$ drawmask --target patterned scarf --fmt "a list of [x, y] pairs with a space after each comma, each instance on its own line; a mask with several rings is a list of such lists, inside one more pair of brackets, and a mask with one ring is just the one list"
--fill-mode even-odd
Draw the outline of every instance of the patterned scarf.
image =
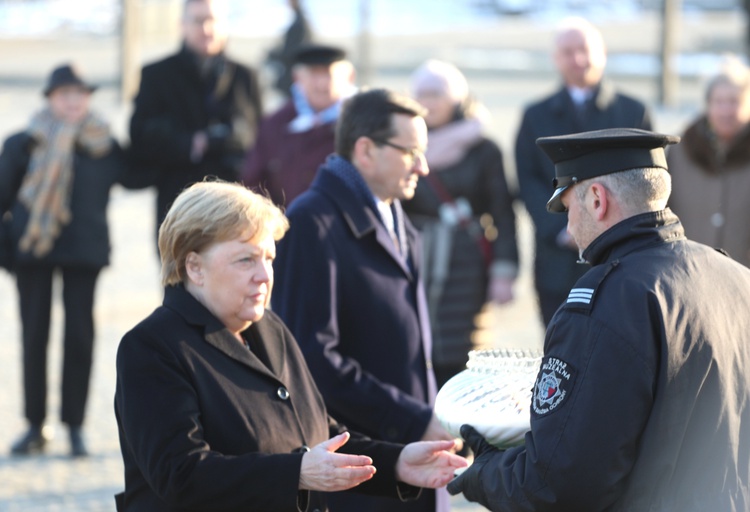
[[49, 109], [44, 109], [33, 117], [27, 132], [35, 141], [27, 171], [19, 191], [19, 200], [30, 211], [30, 218], [19, 244], [20, 250], [24, 252], [32, 252], [35, 257], [40, 258], [49, 253], [63, 226], [71, 222], [70, 201], [71, 187], [73, 179], [73, 163], [76, 146], [95, 158], [102, 157], [110, 151], [112, 143], [107, 122], [90, 113], [82, 122], [74, 124], [66, 123], [56, 118]]

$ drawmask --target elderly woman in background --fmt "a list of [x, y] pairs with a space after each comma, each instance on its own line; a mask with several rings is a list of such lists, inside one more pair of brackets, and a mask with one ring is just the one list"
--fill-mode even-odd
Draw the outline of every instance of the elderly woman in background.
[[28, 455], [43, 452], [50, 437], [50, 429], [45, 424], [47, 408], [47, 356], [54, 275], [61, 275], [64, 318], [61, 421], [69, 427], [70, 454], [77, 457], [88, 455], [82, 432], [92, 364], [95, 329], [93, 312], [96, 284], [101, 270], [109, 264], [110, 246], [107, 213], [110, 189], [116, 182], [135, 188], [135, 174], [128, 171], [123, 152], [110, 133], [108, 123], [90, 108], [92, 93], [96, 87], [86, 82], [74, 66], [66, 64], [53, 69], [44, 91], [46, 100], [44, 108], [34, 115], [26, 129], [9, 137], [5, 142], [0, 157], [0, 259], [0, 265], [15, 274], [19, 298], [23, 346], [23, 371], [25, 412], [30, 428], [11, 446], [12, 455]]
[[118, 510], [138, 511], [261, 510], [288, 511], [325, 510], [325, 493], [353, 488], [360, 492], [392, 496], [407, 500], [418, 495], [420, 488], [446, 485], [456, 468], [467, 465], [464, 459], [447, 451], [454, 448], [454, 441], [419, 442], [405, 446], [376, 441], [347, 431], [327, 416], [326, 409], [293, 336], [277, 316], [266, 308], [272, 291], [275, 244], [289, 227], [282, 212], [268, 199], [238, 185], [221, 182], [201, 182], [179, 194], [159, 231], [159, 246], [162, 263], [162, 281], [166, 288], [163, 305], [123, 337], [118, 351], [115, 407], [125, 468], [125, 491], [117, 496]]
[[518, 258], [513, 200], [506, 182], [502, 155], [498, 145], [483, 135], [489, 112], [469, 97], [468, 84], [463, 74], [452, 64], [431, 59], [412, 73], [411, 84], [413, 97], [427, 109], [428, 147], [425, 155], [431, 172], [425, 177], [421, 177], [413, 199], [402, 204], [414, 225], [423, 233], [427, 292], [433, 332], [433, 363], [439, 386], [465, 368], [468, 353], [475, 345], [473, 338], [477, 329], [475, 318], [487, 301], [503, 304], [513, 300], [513, 286], [518, 270]]
[[681, 219], [687, 235], [693, 239], [711, 246], [723, 248], [735, 259], [746, 266], [750, 266], [750, 203], [748, 197], [750, 183], [750, 71], [739, 60], [731, 59], [726, 62], [721, 71], [711, 78], [707, 87], [705, 112], [687, 128], [682, 138], [682, 143], [671, 148], [668, 154], [668, 165], [673, 178], [670, 206]]

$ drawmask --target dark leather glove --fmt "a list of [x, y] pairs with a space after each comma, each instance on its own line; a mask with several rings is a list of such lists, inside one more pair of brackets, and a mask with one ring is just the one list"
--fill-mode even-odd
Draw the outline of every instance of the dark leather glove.
[[448, 492], [452, 495], [463, 493], [465, 498], [470, 501], [483, 503], [485, 492], [482, 486], [479, 476], [481, 470], [486, 463], [496, 454], [500, 453], [500, 450], [489, 444], [482, 435], [469, 425], [465, 424], [461, 426], [460, 432], [462, 437], [471, 448], [475, 455], [474, 462], [463, 473], [452, 480], [447, 486]]

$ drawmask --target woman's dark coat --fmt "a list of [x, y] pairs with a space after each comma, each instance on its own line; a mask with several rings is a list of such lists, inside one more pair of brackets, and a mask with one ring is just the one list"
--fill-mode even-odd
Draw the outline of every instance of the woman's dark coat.
[[[433, 351], [432, 358], [437, 368], [443, 365], [460, 366], [467, 361], [469, 351], [476, 347], [471, 335], [476, 331], [475, 318], [487, 301], [490, 263], [496, 261], [516, 268], [518, 264], [518, 254], [513, 199], [506, 180], [502, 154], [499, 147], [491, 140], [482, 137], [459, 162], [420, 178], [414, 197], [403, 203], [404, 210], [417, 228], [426, 236], [424, 250], [432, 253], [425, 256], [425, 278], [432, 319]], [[472, 219], [464, 226], [453, 226], [449, 247], [441, 248], [449, 254], [437, 254], [441, 249], [437, 243], [430, 243], [429, 233], [440, 220], [442, 205], [460, 198], [467, 201], [471, 207]], [[433, 269], [443, 257], [447, 259], [447, 274], [442, 282], [438, 282]], [[496, 237], [491, 241], [485, 237], [485, 228], [481, 224], [483, 216], [489, 216], [496, 231]]]
[[5, 240], [4, 247], [0, 247], [0, 265], [9, 268], [16, 263], [34, 263], [56, 265], [73, 265], [100, 268], [109, 264], [110, 245], [107, 215], [110, 189], [116, 182], [131, 188], [138, 187], [137, 177], [129, 171], [122, 151], [114, 140], [112, 150], [103, 157], [94, 158], [81, 150], [76, 150], [73, 163], [73, 180], [71, 189], [70, 206], [72, 217], [71, 222], [63, 227], [50, 252], [41, 259], [19, 251], [18, 243], [25, 231], [29, 216], [29, 210], [15, 198], [29, 166], [30, 155], [35, 143], [34, 139], [24, 131], [10, 137], [5, 141], [0, 159], [0, 215], [9, 214], [0, 226], [0, 243]]
[[[118, 510], [149, 512], [216, 510], [229, 511], [270, 511], [325, 510], [323, 494], [298, 491], [303, 446], [312, 447], [340, 432], [340, 427], [328, 418], [326, 408], [293, 337], [277, 316], [269, 311], [242, 334], [249, 342], [250, 350], [239, 343], [217, 318], [180, 286], [167, 288], [163, 305], [124, 336], [118, 351], [115, 408], [125, 469], [125, 492], [117, 496]], [[397, 496], [393, 470], [402, 446], [377, 442], [356, 435], [339, 451], [371, 455], [378, 470], [376, 477], [356, 489], [363, 492]]]

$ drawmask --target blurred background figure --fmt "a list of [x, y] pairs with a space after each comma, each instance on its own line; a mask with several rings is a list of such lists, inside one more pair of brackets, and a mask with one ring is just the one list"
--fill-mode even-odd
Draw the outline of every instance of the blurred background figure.
[[503, 157], [498, 145], [483, 135], [490, 114], [482, 105], [470, 98], [468, 84], [460, 69], [444, 61], [429, 60], [415, 70], [411, 78], [411, 93], [427, 111], [425, 118], [428, 129], [428, 146], [425, 154], [430, 171], [428, 175], [420, 177], [413, 199], [403, 202], [404, 210], [423, 236], [425, 280], [433, 337], [432, 359], [438, 386], [442, 386], [451, 376], [465, 369], [469, 351], [474, 348], [473, 336], [477, 328], [475, 318], [487, 301], [503, 304], [513, 300], [513, 285], [518, 273], [518, 256], [513, 198], [509, 190], [504, 172]]
[[23, 371], [25, 414], [30, 429], [12, 445], [12, 455], [25, 455], [42, 452], [50, 436], [50, 428], [45, 428], [47, 397], [47, 350], [49, 338], [53, 280], [58, 273], [62, 276], [64, 317], [61, 421], [69, 427], [70, 447], [72, 456], [84, 456], [88, 454], [81, 432], [88, 395], [95, 330], [93, 314], [95, 289], [100, 270], [109, 264], [110, 243], [106, 214], [110, 189], [118, 181], [127, 181], [124, 155], [116, 141], [111, 137], [108, 123], [89, 109], [90, 99], [95, 87], [87, 83], [72, 65], [62, 65], [52, 72], [44, 91], [46, 106], [33, 116], [26, 130], [11, 136], [5, 141], [0, 159], [0, 218], [11, 219], [0, 226], [1, 236], [8, 244], [0, 263], [15, 274], [18, 292], [23, 344]]
[[563, 19], [554, 36], [554, 62], [563, 84], [557, 92], [525, 108], [516, 141], [515, 158], [521, 197], [532, 219], [535, 229], [534, 283], [537, 294], [543, 323], [547, 325], [560, 304], [564, 302], [571, 287], [589, 268], [578, 263], [578, 248], [567, 230], [567, 216], [549, 216], [545, 206], [554, 175], [554, 167], [535, 143], [537, 138], [609, 128], [621, 127], [651, 129], [650, 116], [644, 104], [617, 91], [612, 83], [603, 78], [606, 62], [606, 50], [601, 32], [585, 19], [575, 17]]
[[312, 44], [302, 47], [294, 58], [292, 96], [278, 111], [264, 118], [260, 127], [256, 144], [249, 152], [242, 179], [247, 186], [267, 190], [276, 205], [287, 205], [309, 187], [318, 168], [334, 150], [335, 129], [343, 101], [356, 92], [354, 67], [346, 58], [345, 50], [332, 46]]
[[292, 95], [291, 87], [293, 82], [292, 68], [296, 54], [303, 45], [311, 43], [313, 38], [313, 33], [302, 6], [301, 0], [288, 0], [287, 3], [293, 13], [292, 23], [288, 27], [279, 46], [270, 51], [266, 60], [275, 76], [274, 88], [287, 99]]
[[157, 192], [156, 228], [160, 225], [172, 201], [186, 185], [202, 180], [208, 174], [229, 181], [238, 181], [246, 153], [254, 142], [262, 112], [260, 91], [255, 71], [228, 58], [225, 53], [228, 33], [226, 2], [221, 0], [185, 0], [181, 24], [182, 46], [177, 53], [143, 68], [141, 82], [130, 124], [130, 133], [133, 156], [139, 165], [151, 167]]
[[724, 248], [734, 259], [750, 267], [750, 203], [748, 196], [750, 185], [750, 71], [739, 59], [729, 58], [721, 70], [708, 81], [705, 97], [705, 111], [686, 128], [681, 143], [668, 152], [669, 169], [673, 177], [670, 205], [683, 222], [688, 237], [711, 246]]

